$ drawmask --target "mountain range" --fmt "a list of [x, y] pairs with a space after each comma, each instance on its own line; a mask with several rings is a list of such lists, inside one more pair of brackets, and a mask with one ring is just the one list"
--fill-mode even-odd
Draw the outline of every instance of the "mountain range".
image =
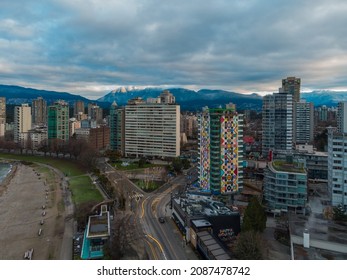
[[[260, 110], [262, 105], [262, 97], [256, 94], [252, 94], [248, 95], [220, 90], [216, 90], [202, 89], [198, 91], [195, 91], [182, 88], [170, 88], [169, 90], [175, 97], [177, 104], [180, 104], [182, 110], [190, 110], [192, 111], [201, 110], [202, 107], [207, 106], [211, 108], [219, 107], [231, 102], [235, 104], [238, 109], [247, 109]], [[133, 88], [127, 89], [123, 87], [113, 91], [98, 99], [99, 102], [108, 102], [110, 103], [114, 101], [120, 106], [125, 105], [129, 99], [140, 96], [144, 99], [158, 97], [163, 90], [162, 88], [155, 88], [135, 89]]]
[[[158, 97], [164, 88], [152, 88], [138, 89], [134, 87], [121, 87], [110, 92], [104, 96], [96, 100], [91, 100], [79, 95], [63, 92], [48, 91], [9, 85], [0, 85], [0, 96], [6, 97], [7, 104], [15, 105], [25, 103], [31, 103], [33, 99], [40, 97], [44, 98], [49, 104], [59, 99], [65, 100], [71, 105], [77, 100], [81, 100], [86, 103], [94, 102], [104, 108], [109, 108], [111, 103], [115, 101], [120, 106], [125, 105], [129, 99], [136, 97], [141, 97], [144, 99], [151, 97]], [[202, 89], [197, 91], [181, 88], [171, 88], [167, 89], [175, 96], [177, 103], [181, 105], [181, 111], [189, 110], [192, 111], [201, 110], [202, 107], [207, 106], [211, 108], [219, 107], [231, 102], [235, 104], [238, 110], [250, 109], [260, 111], [262, 104], [262, 96], [255, 93], [247, 95], [223, 90], [218, 90]], [[339, 101], [347, 101], [347, 91], [335, 91], [321, 90], [301, 93], [302, 98], [309, 102], [313, 102], [316, 107], [324, 105], [328, 106], [336, 106]]]

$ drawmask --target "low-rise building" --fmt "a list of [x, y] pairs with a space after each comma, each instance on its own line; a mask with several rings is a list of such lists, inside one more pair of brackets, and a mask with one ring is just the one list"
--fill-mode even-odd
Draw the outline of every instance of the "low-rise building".
[[291, 156], [287, 156], [287, 160], [275, 160], [268, 163], [268, 167], [265, 169], [264, 176], [264, 199], [267, 210], [274, 212], [282, 211], [285, 212], [291, 211], [297, 213], [304, 213], [307, 200], [307, 174], [304, 160], [295, 159]]
[[110, 217], [109, 212], [106, 205], [102, 205], [101, 208], [100, 215], [89, 216], [87, 227], [84, 234], [83, 244], [81, 254], [81, 259], [101, 259], [104, 257], [104, 253], [103, 249], [106, 242], [110, 236]]
[[295, 150], [294, 155], [303, 159], [306, 161], [306, 166], [308, 179], [315, 180], [320, 180], [327, 181], [328, 179], [328, 154], [327, 152], [323, 152], [317, 151], [314, 149], [312, 145], [297, 145]]
[[46, 126], [40, 126], [42, 127], [37, 127], [33, 129], [29, 130], [28, 134], [29, 133], [31, 149], [35, 150], [39, 149], [42, 145], [47, 144], [48, 135], [47, 128]]
[[172, 217], [185, 238], [186, 242], [190, 242], [193, 247], [197, 250], [207, 259], [231, 259], [226, 245], [235, 238], [240, 231], [240, 215], [238, 211], [228, 208], [224, 203], [211, 199], [211, 196], [203, 194], [188, 194], [184, 197], [176, 197], [172, 199]]

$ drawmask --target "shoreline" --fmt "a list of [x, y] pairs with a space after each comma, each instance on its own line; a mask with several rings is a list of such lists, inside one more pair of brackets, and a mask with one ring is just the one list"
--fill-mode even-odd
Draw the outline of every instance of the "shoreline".
[[0, 196], [2, 196], [5, 191], [6, 193], [9, 184], [14, 177], [16, 173], [18, 165], [18, 163], [14, 162], [7, 162], [5, 163], [9, 163], [11, 166], [10, 170], [0, 184]]

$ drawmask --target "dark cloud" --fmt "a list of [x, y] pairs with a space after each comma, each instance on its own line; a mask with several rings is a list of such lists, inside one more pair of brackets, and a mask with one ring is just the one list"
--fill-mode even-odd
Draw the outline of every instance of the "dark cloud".
[[347, 4], [343, 1], [298, 1], [262, 1], [258, 0], [242, 1], [215, 0], [211, 1], [190, 0], [162, 1], [146, 0], [140, 1], [132, 0], [116, 1], [78, 0], [22, 1], [2, 0], [0, 4], [0, 75], [1, 83], [33, 86], [88, 94], [99, 95], [117, 85], [175, 85], [199, 88], [204, 87], [216, 87], [244, 92], [255, 91], [275, 91], [279, 87], [281, 78], [293, 75], [302, 77], [303, 85], [310, 88], [346, 88], [347, 51], [347, 16]]

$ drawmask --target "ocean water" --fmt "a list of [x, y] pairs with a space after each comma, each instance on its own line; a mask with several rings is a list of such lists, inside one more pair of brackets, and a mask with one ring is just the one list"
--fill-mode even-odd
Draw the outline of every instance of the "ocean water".
[[12, 166], [11, 164], [7, 163], [0, 163], [0, 184], [3, 180], [11, 170]]

